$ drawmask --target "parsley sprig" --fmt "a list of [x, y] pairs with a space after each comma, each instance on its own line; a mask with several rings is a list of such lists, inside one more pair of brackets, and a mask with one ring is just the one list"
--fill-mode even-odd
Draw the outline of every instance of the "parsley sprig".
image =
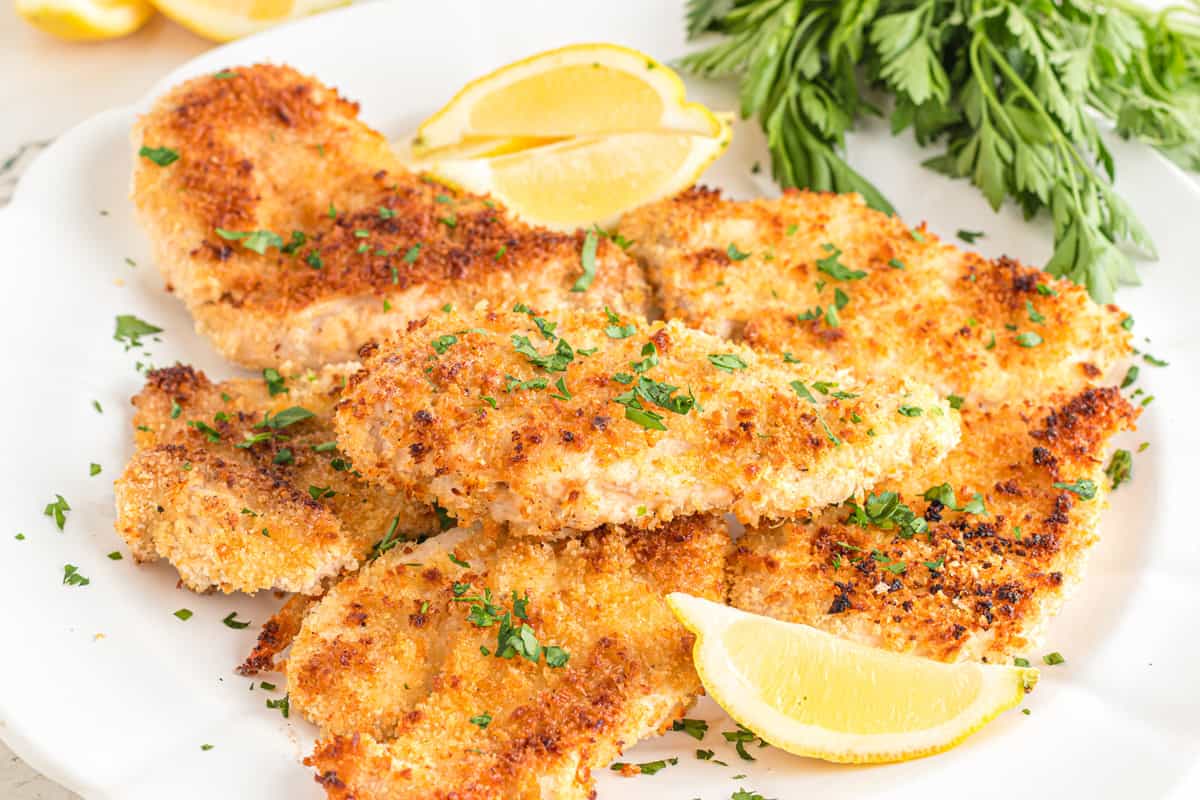
[[1195, 23], [1195, 8], [1181, 4], [1157, 13], [1130, 2], [1007, 0], [882, 0], [870, 3], [819, 1], [801, 3], [778, 0], [688, 0], [687, 31], [693, 37], [712, 30], [724, 39], [683, 59], [683, 67], [702, 76], [739, 76], [742, 117], [756, 116], [767, 134], [774, 176], [783, 186], [860, 193], [872, 207], [892, 213], [888, 199], [846, 162], [844, 136], [861, 116], [881, 114], [866, 89], [879, 86], [894, 98], [890, 125], [896, 133], [910, 127], [921, 146], [940, 141], [943, 150], [924, 164], [944, 174], [970, 180], [996, 209], [1010, 198], [1029, 216], [1047, 210], [1054, 224], [1055, 249], [1046, 269], [1086, 286], [1096, 300], [1108, 303], [1117, 284], [1137, 282], [1132, 262], [1119, 245], [1128, 242], [1154, 256], [1151, 238], [1113, 185], [1114, 160], [1101, 138], [1094, 112], [1113, 122], [1121, 135], [1147, 141], [1186, 168], [1200, 171], [1200, 28]]

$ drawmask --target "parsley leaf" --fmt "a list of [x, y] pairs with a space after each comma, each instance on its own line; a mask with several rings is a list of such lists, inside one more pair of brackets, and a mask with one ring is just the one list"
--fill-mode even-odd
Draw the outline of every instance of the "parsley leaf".
[[127, 350], [139, 347], [143, 344], [140, 337], [147, 336], [162, 332], [161, 328], [140, 319], [132, 315], [117, 315], [116, 320], [116, 327], [113, 339], [124, 343]]
[[585, 292], [592, 284], [596, 275], [596, 255], [599, 238], [594, 230], [589, 230], [585, 236], [584, 242], [581, 250], [580, 259], [583, 272], [571, 288], [571, 292]]
[[71, 507], [61, 494], [56, 494], [53, 502], [47, 504], [44, 508], [44, 515], [53, 519], [57, 527], [60, 531], [64, 530], [66, 518], [66, 512], [70, 511]]
[[731, 373], [736, 370], [746, 369], [748, 366], [744, 360], [736, 354], [709, 354], [707, 357], [708, 361], [715, 367], [720, 370]]
[[180, 156], [176, 150], [168, 147], [150, 147], [143, 145], [138, 152], [139, 156], [145, 158], [160, 167], [166, 167], [178, 160]]
[[1091, 500], [1096, 496], [1097, 488], [1095, 482], [1089, 479], [1079, 479], [1072, 483], [1060, 482], [1056, 482], [1052, 484], [1054, 488], [1065, 490], [1074, 493], [1082, 500]]

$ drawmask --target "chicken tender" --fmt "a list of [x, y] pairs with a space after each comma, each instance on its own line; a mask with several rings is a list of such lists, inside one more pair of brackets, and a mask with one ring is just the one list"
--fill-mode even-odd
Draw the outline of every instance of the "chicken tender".
[[1110, 483], [1104, 473], [1106, 444], [1112, 435], [1130, 427], [1138, 414], [1115, 388], [1089, 389], [1050, 405], [1019, 401], [986, 410], [974, 404], [962, 407], [962, 443], [936, 468], [917, 463], [912, 473], [852, 506], [837, 507], [809, 518], [746, 532], [731, 562], [731, 602], [738, 608], [816, 627], [867, 644], [947, 661], [973, 659], [1000, 662], [1039, 645], [1045, 626], [1080, 579], [1087, 552], [1097, 539], [1096, 529]]
[[1110, 374], [1129, 353], [1129, 334], [1120, 326], [1126, 315], [1116, 307], [1093, 304], [1083, 288], [1007, 259], [993, 261], [944, 243], [924, 228], [911, 230], [900, 220], [868, 208], [859, 196], [791, 191], [776, 199], [732, 202], [711, 190], [695, 189], [640, 209], [623, 218], [619, 231], [635, 241], [631, 251], [644, 260], [666, 317], [761, 348], [790, 352], [813, 365], [846, 368], [863, 377], [904, 375], [930, 384], [940, 393], [993, 402], [1078, 392]]
[[574, 539], [543, 542], [457, 529], [413, 549], [397, 547], [337, 586], [307, 615], [286, 667], [292, 705], [324, 729], [310, 763], [330, 798], [369, 800], [488, 800], [582, 799], [592, 797], [590, 770], [607, 764], [625, 748], [664, 729], [686, 709], [702, 689], [691, 660], [693, 637], [675, 620], [663, 597], [678, 589], [719, 601], [725, 596], [724, 563], [729, 541], [720, 517], [680, 518], [654, 532], [604, 528]]
[[139, 562], [167, 558], [188, 587], [200, 591], [215, 587], [225, 592], [273, 589], [318, 594], [326, 580], [357, 565], [385, 535], [424, 534], [439, 530], [432, 508], [366, 485], [337, 450], [330, 419], [335, 398], [355, 365], [325, 367], [320, 373], [288, 378], [271, 369], [272, 381], [244, 379], [213, 383], [202, 373], [184, 365], [152, 371], [142, 392], [133, 398], [137, 451], [116, 483], [117, 529]]
[[446, 305], [470, 306], [483, 298], [497, 302], [517, 295], [544, 307], [563, 302], [644, 311], [649, 293], [638, 265], [608, 240], [599, 241], [595, 254], [595, 278], [588, 291], [570, 291], [582, 274], [584, 235], [556, 233], [522, 224], [490, 200], [461, 193], [405, 171], [383, 136], [358, 119], [358, 107], [319, 82], [286, 66], [254, 65], [192, 79], [163, 96], [134, 129], [133, 201], [169, 290], [179, 294], [201, 331], [226, 358], [250, 367], [271, 367], [287, 361], [311, 367], [353, 359], [359, 346]]
[[379, 347], [364, 349], [364, 370], [353, 378], [335, 413], [339, 442], [368, 480], [387, 483], [417, 499], [435, 500], [462, 524], [489, 520], [508, 523], [515, 533], [538, 536], [589, 530], [605, 523], [651, 528], [682, 515], [729, 510], [749, 524], [827, 505], [902, 472], [912, 462], [935, 462], [958, 441], [957, 415], [926, 386], [903, 379], [867, 384], [830, 368], [790, 363], [673, 323], [654, 323], [605, 311], [562, 310], [542, 315], [519, 303], [515, 308], [471, 314], [438, 314]]

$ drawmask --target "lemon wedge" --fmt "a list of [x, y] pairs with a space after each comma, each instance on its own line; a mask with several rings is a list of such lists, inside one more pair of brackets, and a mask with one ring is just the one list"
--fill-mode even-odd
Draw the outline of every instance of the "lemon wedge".
[[718, 137], [658, 131], [624, 133], [590, 137], [576, 137], [493, 157], [418, 161], [416, 166], [444, 182], [474, 193], [492, 195], [524, 220], [553, 229], [570, 230], [595, 224], [610, 226], [624, 211], [674, 194], [693, 184], [710, 164], [724, 152], [731, 139], [727, 127]]
[[716, 137], [722, 126], [713, 113], [700, 104], [686, 101], [684, 84], [675, 72], [643, 53], [613, 44], [579, 44], [538, 54], [501, 68], [466, 85], [443, 107], [418, 128], [416, 145], [419, 149], [443, 147], [474, 138], [541, 137], [559, 138], [654, 130], [685, 133]]
[[114, 38], [130, 34], [143, 26], [154, 13], [154, 7], [145, 0], [16, 0], [15, 7], [17, 13], [30, 24], [43, 31], [63, 39], [77, 41], [94, 41]]
[[298, 18], [347, 4], [351, 0], [153, 0], [153, 4], [164, 14], [195, 33], [215, 41], [227, 41], [258, 32], [284, 21]]
[[1017, 705], [1038, 680], [1038, 670], [970, 662], [948, 664], [882, 650], [847, 641], [805, 625], [787, 623], [746, 612], [686, 594], [672, 593], [666, 599], [679, 620], [697, 636], [692, 657], [706, 691], [737, 721], [769, 743], [794, 754], [847, 763], [874, 763], [909, 760], [953, 748], [1003, 711]]

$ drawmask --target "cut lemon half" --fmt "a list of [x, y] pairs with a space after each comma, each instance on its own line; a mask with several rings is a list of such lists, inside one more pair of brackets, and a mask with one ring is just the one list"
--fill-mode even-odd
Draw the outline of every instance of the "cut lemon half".
[[443, 107], [417, 129], [417, 150], [442, 147], [473, 138], [542, 137], [559, 138], [654, 130], [718, 136], [721, 125], [712, 112], [700, 104], [686, 101], [684, 83], [674, 71], [643, 53], [613, 44], [580, 44], [546, 52], [507, 65], [466, 85]]
[[154, 13], [154, 7], [145, 0], [16, 0], [15, 7], [18, 14], [33, 26], [62, 39], [78, 41], [92, 41], [114, 38], [130, 34], [143, 26]]
[[153, 0], [153, 4], [164, 14], [195, 33], [215, 41], [228, 41], [261, 31], [282, 22], [348, 4], [351, 0]]
[[675, 194], [693, 184], [708, 166], [727, 148], [731, 137], [727, 131], [716, 137], [674, 132], [638, 132], [574, 138], [490, 158], [437, 161], [420, 160], [417, 165], [440, 180], [473, 193], [490, 194], [527, 222], [565, 231], [597, 224], [607, 227], [626, 210]]
[[805, 625], [786, 623], [680, 593], [671, 593], [666, 599], [679, 620], [697, 636], [692, 657], [705, 689], [731, 717], [769, 743], [794, 754], [847, 763], [875, 763], [907, 760], [942, 752], [955, 746], [1003, 711], [1017, 705], [1038, 680], [1038, 670], [974, 663], [948, 664], [882, 650], [844, 640]]

